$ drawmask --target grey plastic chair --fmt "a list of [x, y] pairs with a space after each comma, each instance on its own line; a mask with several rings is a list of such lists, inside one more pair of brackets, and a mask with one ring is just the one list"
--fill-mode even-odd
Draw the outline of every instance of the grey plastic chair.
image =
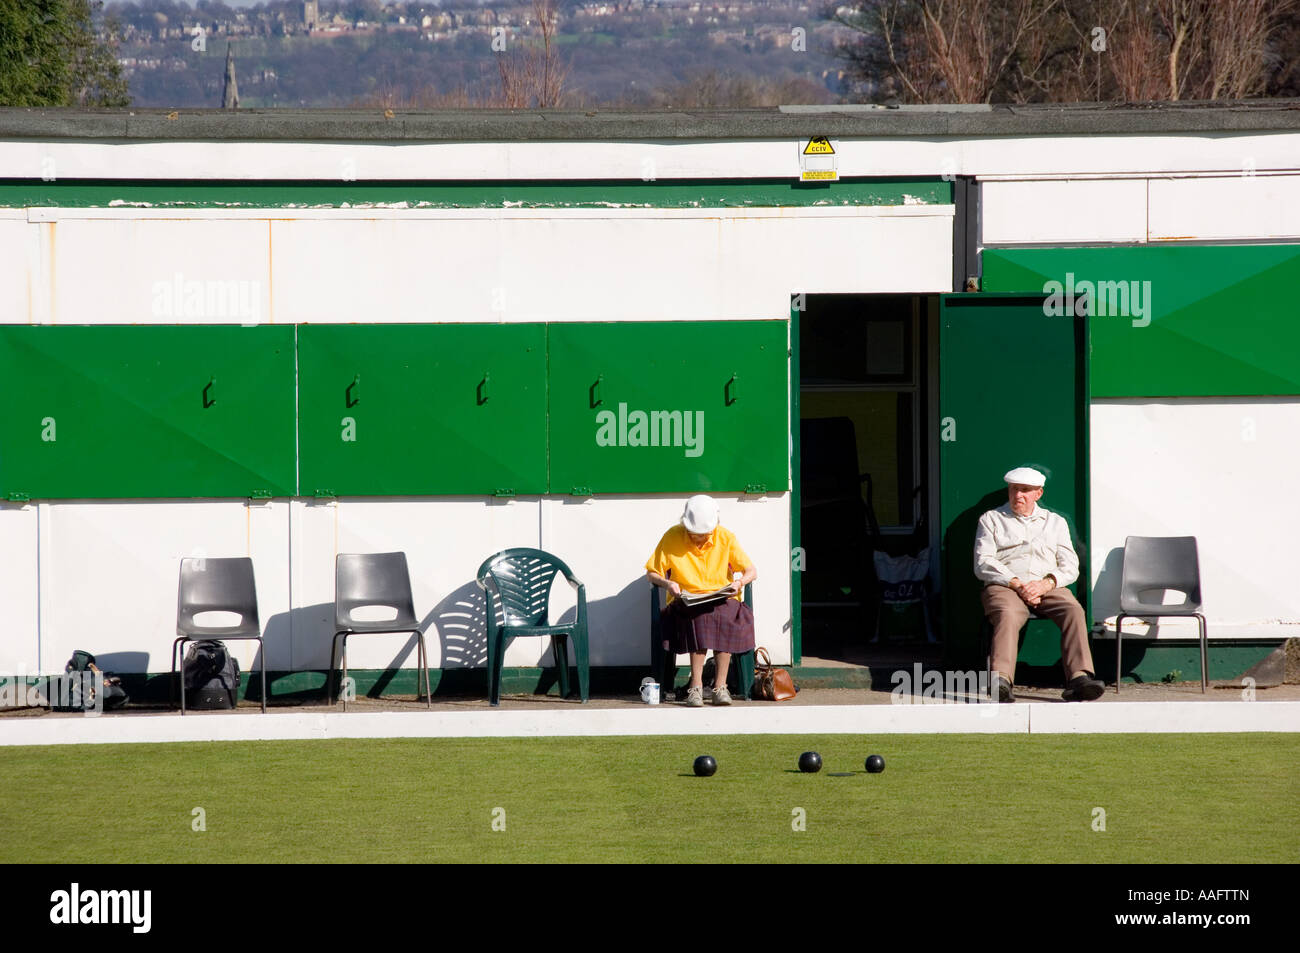
[[[224, 558], [190, 557], [181, 560], [178, 593], [177, 637], [172, 648], [172, 672], [174, 685], [179, 649], [181, 712], [186, 713], [185, 665], [184, 648], [187, 642], [214, 639], [225, 641], [234, 640], [256, 640], [261, 651], [261, 712], [266, 712], [266, 654], [259, 621], [253, 563], [249, 557]], [[195, 615], [209, 611], [225, 611], [239, 613], [241, 620], [233, 626], [206, 626], [195, 623]]]
[[[1193, 616], [1199, 621], [1202, 693], [1208, 689], [1207, 627], [1202, 608], [1197, 542], [1195, 537], [1149, 537], [1129, 536], [1125, 544], [1120, 597], [1120, 613], [1117, 618], [1116, 635], [1117, 668], [1116, 693], [1120, 691], [1122, 668], [1122, 625], [1125, 618], [1145, 618], [1167, 616]], [[1187, 593], [1184, 603], [1167, 605], [1144, 601], [1143, 596], [1147, 591], [1171, 589]]]
[[[347, 637], [354, 634], [392, 634], [410, 632], [417, 636], [418, 666], [422, 672], [427, 707], [431, 709], [431, 693], [427, 651], [424, 637], [415, 614], [407, 560], [403, 552], [374, 554], [339, 554], [336, 558], [335, 634], [332, 645], [330, 668], [326, 688], [328, 700], [333, 703], [337, 700], [333, 690], [336, 661], [339, 657], [339, 644], [342, 639], [342, 665], [341, 684], [347, 680]], [[396, 618], [375, 621], [362, 621], [352, 618], [353, 611], [362, 606], [386, 606], [396, 610]], [[347, 711], [347, 700], [345, 696], [343, 709]]]

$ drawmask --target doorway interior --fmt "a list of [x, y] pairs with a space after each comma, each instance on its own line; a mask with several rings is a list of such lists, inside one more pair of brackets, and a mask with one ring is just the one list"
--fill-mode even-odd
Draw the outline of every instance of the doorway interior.
[[801, 589], [801, 656], [857, 663], [906, 643], [931, 644], [937, 637], [938, 616], [932, 609], [931, 474], [930, 430], [937, 296], [913, 294], [806, 294], [795, 317], [798, 328], [800, 545], [804, 554], [803, 570], [794, 574]]

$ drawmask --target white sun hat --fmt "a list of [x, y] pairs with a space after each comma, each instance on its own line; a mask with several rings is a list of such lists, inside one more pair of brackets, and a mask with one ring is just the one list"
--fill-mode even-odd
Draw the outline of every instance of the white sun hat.
[[1045, 483], [1045, 476], [1039, 471], [1029, 467], [1020, 467], [1009, 471], [1004, 476], [1004, 481], [1008, 484], [1016, 484], [1037, 487], [1042, 487]]
[[708, 495], [701, 494], [692, 497], [687, 501], [681, 520], [682, 524], [689, 533], [703, 534], [712, 532], [717, 526], [719, 522], [719, 510], [716, 501]]

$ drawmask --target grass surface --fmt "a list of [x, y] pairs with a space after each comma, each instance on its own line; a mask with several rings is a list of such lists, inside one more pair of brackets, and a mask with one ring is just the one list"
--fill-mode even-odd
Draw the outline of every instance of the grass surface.
[[[0, 851], [33, 862], [308, 862], [740, 861], [857, 862], [1294, 862], [1300, 859], [1300, 736], [1287, 734], [1190, 735], [911, 736], [788, 736], [359, 740], [20, 747], [0, 749]], [[797, 774], [796, 758], [807, 749], [819, 750], [826, 764], [820, 775]], [[706, 780], [691, 775], [692, 760], [702, 752], [716, 756], [720, 771]], [[882, 753], [888, 766], [881, 775], [865, 775], [862, 762], [869, 753]], [[205, 811], [206, 832], [192, 831], [196, 806]], [[806, 831], [792, 830], [796, 807], [806, 812]], [[1095, 807], [1105, 810], [1105, 831], [1093, 831]], [[494, 809], [503, 807], [505, 831], [492, 830]]]

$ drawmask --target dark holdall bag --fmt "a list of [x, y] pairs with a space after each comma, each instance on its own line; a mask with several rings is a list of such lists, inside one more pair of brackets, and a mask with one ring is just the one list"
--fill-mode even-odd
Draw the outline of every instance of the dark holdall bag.
[[239, 664], [222, 642], [215, 640], [205, 640], [192, 643], [186, 653], [184, 664], [185, 670], [186, 708], [198, 710], [212, 710], [231, 709], [236, 706], [240, 677]]
[[93, 654], [76, 649], [65, 667], [65, 675], [51, 677], [50, 694], [51, 708], [61, 711], [89, 711], [97, 708], [97, 695], [102, 692], [102, 710], [111, 710], [122, 707], [129, 700], [118, 676], [103, 671], [97, 666]]

